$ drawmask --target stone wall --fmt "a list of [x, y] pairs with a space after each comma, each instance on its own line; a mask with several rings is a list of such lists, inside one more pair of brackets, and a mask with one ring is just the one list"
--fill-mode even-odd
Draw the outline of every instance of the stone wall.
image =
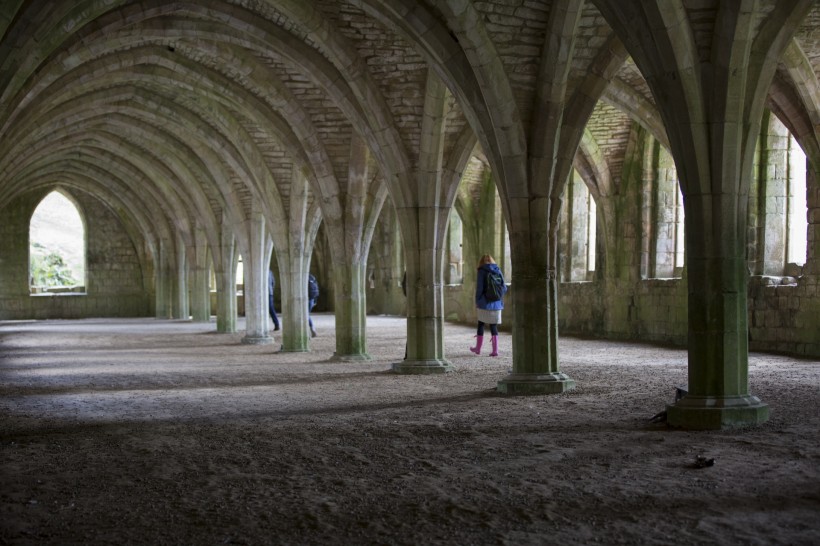
[[814, 356], [820, 355], [820, 331], [818, 317], [820, 313], [820, 291], [817, 286], [820, 280], [817, 276], [804, 276], [798, 280], [788, 277], [755, 277], [750, 281], [749, 308], [749, 330], [750, 350], [780, 352], [797, 355]]
[[29, 281], [29, 221], [36, 207], [47, 192], [31, 192], [11, 202], [0, 214], [4, 220], [0, 229], [0, 320], [109, 317], [151, 316], [152, 295], [145, 290], [140, 256], [124, 226], [104, 203], [81, 191], [71, 190], [71, 195], [75, 200], [85, 221], [86, 235], [86, 294], [30, 294]]

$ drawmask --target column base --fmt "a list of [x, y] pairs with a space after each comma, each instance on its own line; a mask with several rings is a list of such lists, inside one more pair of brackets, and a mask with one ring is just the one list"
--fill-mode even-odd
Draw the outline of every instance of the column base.
[[371, 361], [372, 357], [367, 353], [363, 353], [340, 355], [335, 352], [331, 359], [333, 361], [351, 362], [364, 361]]
[[667, 406], [667, 422], [669, 426], [694, 430], [719, 430], [759, 425], [767, 421], [769, 417], [769, 408], [767, 404], [761, 402], [756, 396], [708, 397], [688, 395], [675, 403]]
[[307, 348], [301, 349], [287, 349], [283, 347], [285, 346], [280, 346], [280, 349], [276, 352], [281, 353], [308, 353], [311, 351]]
[[267, 345], [273, 343], [274, 341], [273, 337], [267, 336], [246, 336], [241, 339], [241, 344], [256, 345]]
[[560, 393], [572, 390], [575, 386], [575, 381], [562, 373], [559, 372], [555, 373], [544, 374], [532, 373], [512, 373], [498, 382], [497, 387], [498, 392], [509, 395], [552, 394]]
[[446, 360], [430, 359], [432, 360], [406, 360], [392, 364], [392, 368], [393, 372], [403, 374], [436, 374], [452, 372], [454, 369], [451, 363]]

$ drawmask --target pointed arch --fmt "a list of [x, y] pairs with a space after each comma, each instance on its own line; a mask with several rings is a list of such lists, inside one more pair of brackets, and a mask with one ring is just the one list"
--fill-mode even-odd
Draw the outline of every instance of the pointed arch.
[[81, 207], [69, 192], [58, 186], [43, 197], [35, 208], [29, 220], [29, 279], [31, 294], [50, 293], [84, 293], [86, 285], [86, 221]]

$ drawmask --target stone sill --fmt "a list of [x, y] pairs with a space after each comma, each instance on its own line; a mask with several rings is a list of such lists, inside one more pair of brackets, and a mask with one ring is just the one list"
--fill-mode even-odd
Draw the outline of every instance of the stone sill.
[[89, 295], [85, 292], [45, 292], [43, 293], [33, 293], [29, 295], [32, 297], [38, 298], [47, 297], [60, 297], [83, 296]]

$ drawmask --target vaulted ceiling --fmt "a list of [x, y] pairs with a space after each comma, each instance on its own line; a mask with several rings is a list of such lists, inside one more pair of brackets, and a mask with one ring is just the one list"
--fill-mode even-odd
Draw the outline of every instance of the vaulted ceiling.
[[[481, 34], [438, 36], [432, 28], [423, 48], [410, 18], [436, 16], [446, 23], [438, 8], [446, 4], [450, 13], [459, 10], [457, 1], [337, 0], [141, 0], [6, 0], [0, 12], [0, 207], [22, 192], [53, 185], [79, 188], [126, 212], [146, 233], [159, 230], [187, 237], [202, 228], [214, 242], [225, 219], [238, 224], [256, 206], [271, 221], [271, 230], [286, 230], [295, 181], [307, 180], [307, 223], [342, 217], [351, 194], [364, 194], [362, 206], [379, 208], [389, 193], [395, 203], [410, 203], [419, 196], [407, 189], [408, 174], [421, 166], [425, 101], [430, 92], [427, 72], [439, 72], [447, 88], [443, 152], [446, 157], [466, 153], [483, 157], [472, 130], [480, 113], [463, 109], [461, 98], [471, 84], [466, 80], [455, 90], [448, 71], [440, 70], [456, 52], [465, 53], [472, 63], [497, 65], [512, 87], [515, 104], [508, 107], [518, 118], [529, 120], [541, 84], [542, 58], [549, 50], [547, 27], [551, 10], [571, 3], [581, 7], [572, 50], [557, 53], [567, 59], [567, 87], [581, 92], [601, 79], [591, 77], [613, 70], [589, 127], [616, 178], [629, 124], [635, 120], [665, 144], [667, 137], [650, 88], [594, 3], [520, 0], [473, 1], [481, 20]], [[797, 31], [780, 64], [767, 102], [815, 159], [820, 121], [817, 75], [820, 70], [820, 3], [816, 3]], [[695, 37], [712, 34], [715, 23], [714, 2], [684, 2], [694, 22]], [[362, 188], [350, 179], [353, 141], [367, 145], [367, 175]], [[485, 50], [472, 45], [489, 41], [497, 58], [476, 58]], [[479, 87], [496, 85], [494, 81], [477, 81]]]

